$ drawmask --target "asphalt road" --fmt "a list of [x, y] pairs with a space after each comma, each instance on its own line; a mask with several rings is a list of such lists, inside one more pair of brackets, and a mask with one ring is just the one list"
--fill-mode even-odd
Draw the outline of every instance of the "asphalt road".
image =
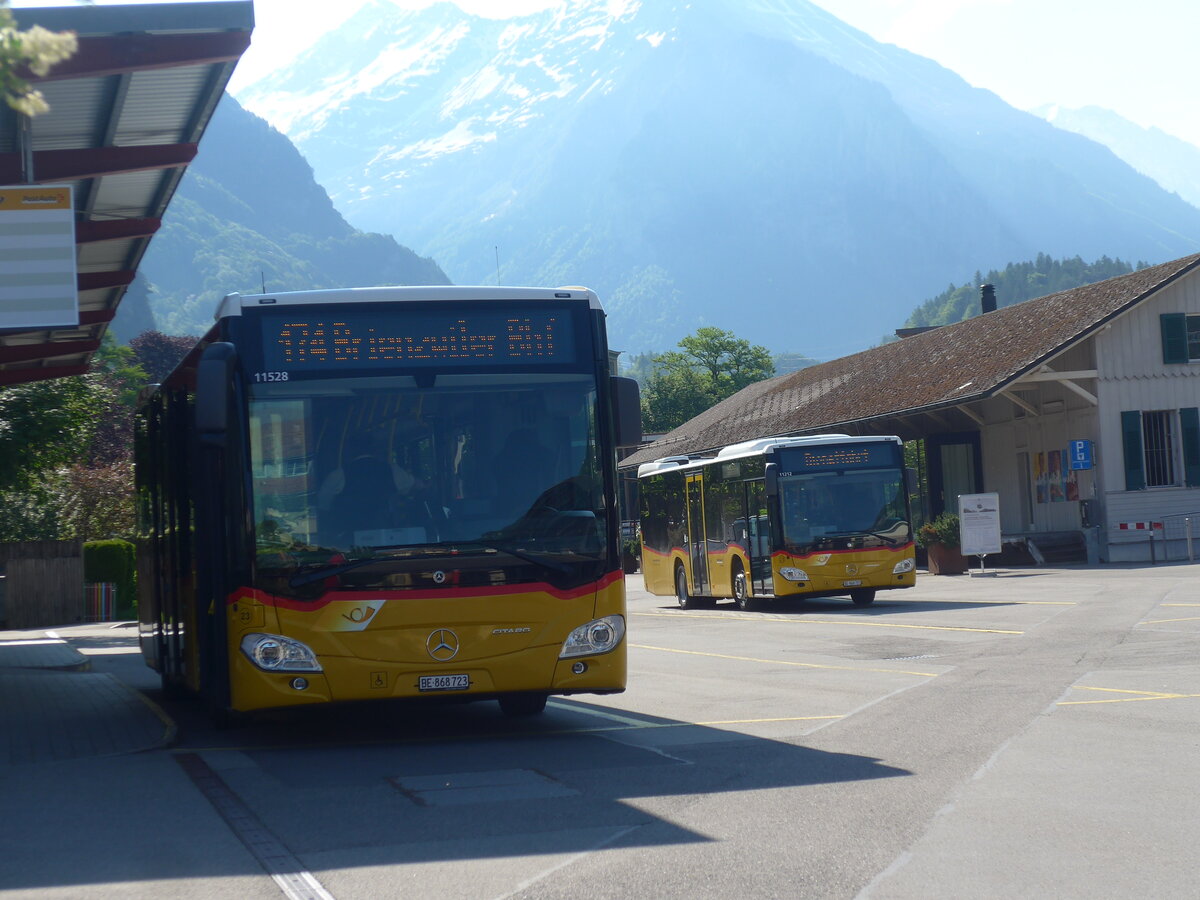
[[[1200, 819], [1200, 659], [1200, 566], [1003, 571], [993, 578], [921, 576], [915, 589], [884, 594], [868, 610], [830, 599], [742, 614], [731, 605], [686, 612], [629, 580], [630, 685], [624, 695], [553, 699], [543, 717], [505, 720], [494, 703], [434, 708], [403, 706], [270, 716], [239, 730], [216, 732], [196, 709], [158, 697], [155, 679], [133, 655], [108, 654], [95, 660], [164, 704], [181, 729], [176, 746], [134, 759], [175, 770], [190, 805], [209, 803], [250, 813], [258, 840], [303, 876], [291, 896], [484, 898], [801, 897], [839, 898], [1196, 897], [1200, 890], [1192, 852]], [[228, 852], [205, 859], [192, 848], [171, 873], [178, 893], [202, 896], [279, 896], [279, 888], [244, 859]], [[205, 840], [248, 844], [233, 816]]]

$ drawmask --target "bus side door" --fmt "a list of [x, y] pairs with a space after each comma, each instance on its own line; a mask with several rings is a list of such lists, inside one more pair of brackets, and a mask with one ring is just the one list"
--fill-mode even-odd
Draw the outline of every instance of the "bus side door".
[[703, 475], [698, 473], [686, 476], [687, 549], [691, 563], [692, 590], [695, 595], [708, 594], [709, 587], [707, 549], [703, 499]]
[[748, 528], [748, 545], [747, 550], [750, 561], [750, 575], [754, 593], [759, 596], [770, 595], [774, 591], [771, 565], [769, 531], [765, 485], [762, 479], [745, 482], [745, 506]]

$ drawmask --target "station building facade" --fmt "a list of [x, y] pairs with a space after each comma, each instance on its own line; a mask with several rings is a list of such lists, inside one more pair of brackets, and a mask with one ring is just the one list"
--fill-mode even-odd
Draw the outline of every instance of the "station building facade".
[[1125, 562], [1189, 558], [1189, 528], [1195, 531], [1195, 553], [1200, 556], [1200, 253], [1097, 283], [983, 313], [965, 321], [915, 333], [894, 342], [751, 385], [621, 461], [626, 468], [667, 455], [707, 455], [733, 443], [765, 437], [827, 433], [894, 434], [918, 444], [926, 478], [925, 516], [956, 509], [958, 494], [998, 492], [1005, 540], [1023, 543], [1038, 560], [1052, 548], [1073, 543], [1093, 562]]

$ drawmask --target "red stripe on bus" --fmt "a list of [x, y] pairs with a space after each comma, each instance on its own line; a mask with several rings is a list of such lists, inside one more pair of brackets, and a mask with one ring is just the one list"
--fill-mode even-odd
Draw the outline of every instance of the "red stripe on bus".
[[784, 550], [774, 551], [772, 558], [783, 558], [801, 560], [825, 554], [838, 555], [850, 553], [859, 554], [870, 552], [883, 551], [897, 553], [904, 553], [915, 547], [912, 541], [896, 547], [875, 547], [820, 551], [816, 551], [803, 554], [794, 554]]
[[335, 591], [327, 593], [319, 599], [310, 602], [277, 596], [257, 589], [240, 588], [228, 595], [226, 605], [230, 606], [244, 600], [253, 600], [268, 606], [300, 611], [316, 611], [333, 602], [362, 602], [368, 593], [371, 599], [408, 599], [412, 600], [497, 597], [531, 593], [545, 593], [560, 600], [571, 600], [606, 589], [624, 578], [624, 573], [617, 569], [594, 582], [569, 590], [560, 590], [545, 582], [473, 588], [457, 588], [425, 590]]

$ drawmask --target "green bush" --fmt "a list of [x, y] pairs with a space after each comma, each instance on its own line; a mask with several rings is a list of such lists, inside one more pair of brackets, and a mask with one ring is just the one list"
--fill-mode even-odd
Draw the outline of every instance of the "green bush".
[[956, 514], [949, 512], [943, 512], [933, 520], [924, 524], [917, 529], [916, 542], [921, 547], [926, 548], [932, 544], [941, 544], [945, 546], [955, 548], [959, 547], [959, 518]]
[[117, 586], [116, 612], [119, 619], [136, 618], [137, 610], [136, 577], [136, 558], [134, 545], [127, 541], [115, 539], [86, 542], [84, 546], [84, 580], [88, 583], [112, 582]]

